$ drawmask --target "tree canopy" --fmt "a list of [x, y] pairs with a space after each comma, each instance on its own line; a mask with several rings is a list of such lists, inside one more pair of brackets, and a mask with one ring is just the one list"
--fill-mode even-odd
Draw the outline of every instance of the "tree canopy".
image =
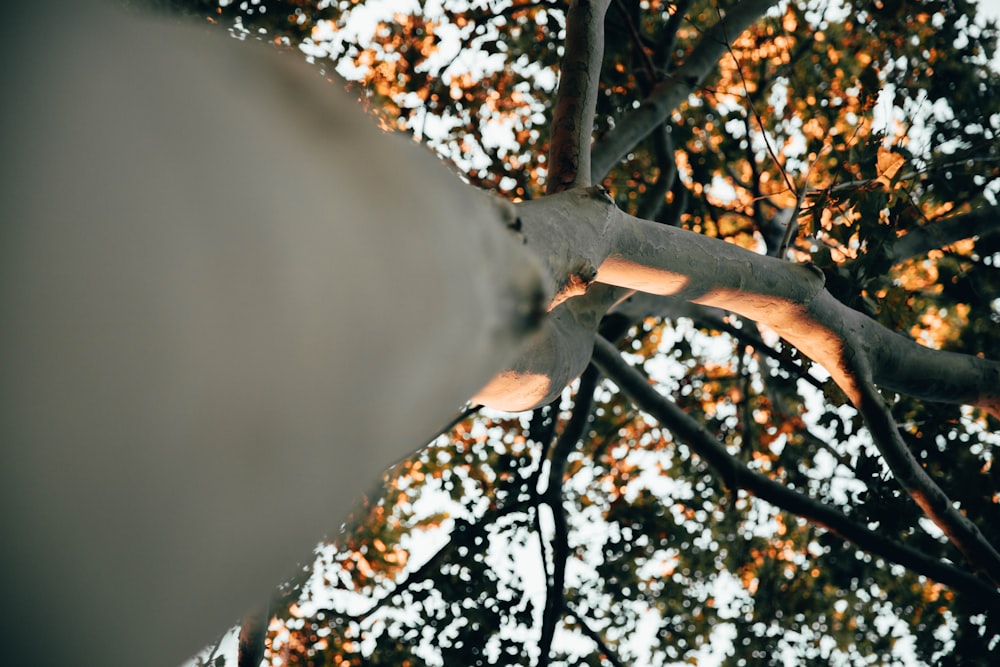
[[[513, 664], [662, 665], [711, 659], [726, 664], [993, 664], [1000, 654], [999, 570], [995, 547], [967, 550], [926, 500], [913, 463], [987, 544], [1000, 541], [1000, 481], [995, 467], [997, 374], [973, 389], [922, 358], [887, 355], [878, 391], [861, 382], [854, 396], [765, 324], [689, 299], [619, 293], [599, 320], [594, 362], [565, 393], [528, 413], [504, 414], [471, 406], [435, 441], [386, 473], [382, 496], [370, 495], [297, 581], [281, 590], [269, 625], [268, 664], [337, 665]], [[261, 2], [183, 4], [236, 32], [298, 48], [330, 75], [336, 70], [387, 130], [409, 133], [447, 160], [469, 183], [517, 202], [539, 201], [575, 186], [596, 183], [621, 212], [807, 267], [838, 302], [925, 348], [1000, 359], [1000, 208], [1000, 79], [992, 63], [998, 33], [971, 2], [560, 2]], [[593, 126], [573, 106], [593, 109]]]

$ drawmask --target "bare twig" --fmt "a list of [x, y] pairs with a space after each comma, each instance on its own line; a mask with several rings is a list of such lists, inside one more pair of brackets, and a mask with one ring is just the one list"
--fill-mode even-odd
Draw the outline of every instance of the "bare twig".
[[569, 612], [576, 620], [583, 633], [595, 643], [603, 659], [610, 663], [614, 667], [625, 667], [625, 665], [616, 654], [608, 645], [601, 634], [591, 627], [580, 613], [571, 608]]
[[802, 186], [797, 192], [795, 206], [788, 221], [783, 238], [778, 250], [777, 257], [783, 259], [793, 238], [794, 238], [799, 226], [798, 221], [799, 216], [808, 193], [808, 182], [813, 171], [818, 163], [820, 158], [830, 147], [830, 143], [824, 143], [824, 145], [810, 165], [804, 177]]
[[623, 0], [614, 0], [615, 6], [621, 16], [629, 31], [634, 47], [638, 50], [640, 58], [650, 84], [657, 80], [656, 69], [650, 55], [647, 51], [642, 37], [630, 16]]
[[742, 69], [742, 64], [732, 48], [731, 41], [721, 9], [717, 5], [716, 9], [721, 27], [727, 51], [733, 60], [744, 91], [743, 97], [747, 104], [750, 112], [760, 129], [762, 138], [766, 149], [772, 161], [780, 173], [790, 192], [796, 192], [797, 188], [778, 158], [775, 151], [771, 145], [763, 120], [750, 97], [748, 84]]
[[220, 634], [215, 643], [211, 651], [203, 664], [206, 667], [213, 667], [216, 656], [225, 637], [233, 629], [228, 629]]

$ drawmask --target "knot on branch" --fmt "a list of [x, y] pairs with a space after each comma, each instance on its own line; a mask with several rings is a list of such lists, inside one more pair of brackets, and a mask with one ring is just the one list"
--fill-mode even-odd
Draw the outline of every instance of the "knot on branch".
[[515, 232], [520, 232], [522, 227], [522, 221], [518, 213], [518, 210], [514, 204], [507, 200], [495, 195], [490, 195], [490, 201], [498, 212], [501, 222], [506, 228]]
[[607, 190], [602, 184], [596, 184], [585, 188], [585, 192], [592, 198], [597, 199], [615, 206], [615, 202], [609, 190]]
[[803, 291], [801, 298], [803, 304], [809, 304], [824, 290], [826, 281], [825, 274], [821, 268], [811, 262], [796, 263], [792, 266], [799, 267], [805, 270], [800, 272], [803, 277], [802, 281], [800, 285]]

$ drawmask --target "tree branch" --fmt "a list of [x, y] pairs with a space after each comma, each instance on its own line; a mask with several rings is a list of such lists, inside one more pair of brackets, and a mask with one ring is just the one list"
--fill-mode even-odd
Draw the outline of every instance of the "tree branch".
[[616, 124], [593, 148], [591, 159], [591, 182], [600, 182], [620, 160], [658, 126], [664, 123], [672, 112], [713, 70], [728, 47], [725, 37], [727, 33], [737, 36], [775, 4], [777, 0], [748, 0], [737, 5], [727, 13], [725, 17], [706, 32], [682, 65], [655, 87], [653, 91], [639, 107], [621, 117]]
[[602, 315], [631, 290], [676, 297], [694, 303], [726, 309], [770, 327], [815, 362], [824, 367], [855, 405], [861, 400], [854, 364], [862, 357], [873, 381], [881, 387], [926, 400], [968, 404], [1000, 417], [1000, 363], [978, 357], [926, 348], [889, 330], [867, 316], [840, 303], [824, 287], [824, 275], [816, 268], [760, 255], [721, 240], [630, 216], [587, 189], [571, 191], [520, 204], [518, 210], [527, 243], [548, 266], [552, 276], [580, 273], [580, 266], [587, 267], [591, 280], [616, 288], [592, 286], [583, 297], [571, 298], [551, 313], [542, 335], [533, 339], [490, 396], [476, 399], [494, 407], [514, 405], [523, 410], [549, 401], [586, 367], [596, 325]]
[[664, 70], [669, 70], [680, 26], [693, 0], [681, 0], [675, 4], [675, 8], [664, 27], [663, 32], [664, 38], [662, 42], [657, 44], [654, 56], [654, 64]]
[[551, 452], [548, 482], [542, 500], [551, 510], [555, 527], [552, 545], [552, 573], [547, 584], [547, 592], [541, 627], [539, 667], [547, 665], [555, 627], [565, 607], [565, 567], [570, 553], [568, 541], [568, 528], [562, 493], [562, 486], [568, 457], [576, 448], [584, 434], [590, 415], [594, 393], [599, 375], [596, 367], [590, 365], [581, 377], [572, 416], [564, 428]]
[[657, 220], [665, 204], [665, 198], [672, 188], [677, 176], [676, 161], [670, 127], [664, 124], [654, 132], [653, 139], [656, 161], [660, 169], [657, 179], [651, 186], [638, 210], [639, 217], [652, 220]]
[[241, 620], [238, 642], [237, 667], [259, 667], [264, 658], [267, 630], [270, 618], [270, 602], [257, 606], [245, 613]]
[[548, 163], [547, 192], [551, 194], [576, 186], [591, 185], [590, 149], [604, 47], [604, 17], [611, 0], [574, 0], [567, 11], [565, 51], [561, 65], [561, 74], [552, 123], [552, 135]]
[[891, 412], [882, 398], [869, 382], [862, 381], [859, 408], [878, 448], [897, 481], [923, 511], [946, 535], [951, 542], [965, 557], [971, 566], [989, 578], [996, 586], [1000, 586], [1000, 555], [971, 520], [955, 508], [951, 500], [923, 468], [903, 441]]
[[753, 321], [745, 318], [743, 322], [749, 325], [739, 329], [724, 319], [725, 311], [684, 301], [670, 296], [660, 296], [642, 293], [636, 293], [614, 308], [612, 312], [620, 313], [635, 322], [647, 317], [661, 317], [670, 319], [685, 318], [691, 319], [699, 328], [716, 329], [729, 334], [743, 343], [751, 346], [760, 354], [774, 360], [787, 372], [794, 377], [802, 379], [816, 388], [822, 390], [823, 383], [808, 373], [804, 367], [792, 361], [778, 351], [766, 344], [761, 338]]
[[932, 222], [912, 230], [903, 236], [892, 242], [888, 254], [893, 263], [898, 263], [967, 238], [995, 233], [1000, 227], [1000, 207], [990, 207], [975, 210]]
[[646, 49], [643, 38], [629, 13], [628, 9], [622, 0], [614, 0], [615, 6], [622, 19], [629, 33], [633, 47], [637, 52], [647, 79], [649, 85], [651, 85], [657, 80], [656, 69], [649, 53]]
[[973, 603], [986, 608], [1000, 608], [1000, 592], [983, 580], [955, 566], [931, 557], [913, 548], [894, 542], [859, 524], [839, 510], [791, 489], [735, 460], [707, 429], [669, 399], [659, 394], [642, 374], [627, 364], [612, 344], [600, 337], [594, 345], [594, 363], [630, 397], [639, 408], [653, 417], [702, 458], [717, 472], [732, 491], [743, 489], [757, 497], [807, 520], [866, 550], [940, 582], [964, 594]]

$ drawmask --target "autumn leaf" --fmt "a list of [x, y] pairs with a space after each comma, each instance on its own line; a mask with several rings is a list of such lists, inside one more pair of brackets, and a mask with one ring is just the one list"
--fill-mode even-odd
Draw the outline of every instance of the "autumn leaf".
[[876, 180], [884, 185], [889, 190], [892, 186], [892, 181], [905, 162], [905, 157], [884, 147], [879, 147], [878, 149], [876, 166], [877, 176]]

